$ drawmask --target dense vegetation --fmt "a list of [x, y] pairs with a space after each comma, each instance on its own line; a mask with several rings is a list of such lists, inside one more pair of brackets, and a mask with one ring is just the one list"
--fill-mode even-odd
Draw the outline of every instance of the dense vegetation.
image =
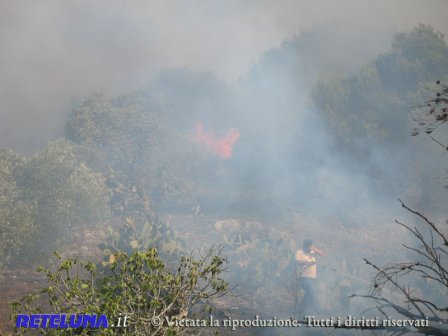
[[441, 33], [436, 32], [431, 26], [420, 25], [409, 33], [401, 33], [396, 36], [392, 43], [390, 50], [380, 55], [372, 62], [355, 75], [341, 78], [335, 77], [321, 81], [314, 89], [314, 102], [319, 112], [323, 113], [324, 120], [328, 125], [340, 147], [347, 148], [357, 155], [365, 156], [369, 154], [373, 146], [390, 147], [392, 151], [410, 145], [407, 141], [409, 132], [408, 116], [412, 107], [423, 101], [435, 84], [436, 79], [445, 80], [448, 76], [448, 47]]
[[[90, 335], [94, 333], [105, 335], [180, 335], [188, 330], [174, 323], [186, 317], [201, 300], [203, 308], [209, 309], [204, 303], [215, 297], [224, 295], [228, 290], [228, 284], [219, 277], [226, 266], [226, 261], [216, 249], [204, 250], [202, 256], [197, 260], [192, 257], [182, 257], [177, 266], [170, 268], [159, 258], [156, 248], [152, 248], [145, 251], [135, 252], [129, 255], [123, 252], [115, 253], [114, 259], [108, 267], [100, 271], [94, 263], [76, 259], [64, 259], [56, 253], [59, 264], [56, 270], [52, 271], [40, 266], [39, 270], [46, 275], [49, 286], [43, 289], [48, 299], [50, 308], [40, 305], [36, 295], [29, 295], [12, 305], [17, 314], [32, 314], [53, 313], [105, 315], [108, 320], [107, 328], [94, 330], [86, 329], [75, 330], [71, 329], [63, 330], [43, 328], [39, 329], [40, 333], [50, 335]], [[15, 330], [19, 334], [33, 333], [32, 329], [19, 328]], [[120, 317], [125, 316], [127, 320], [114, 327]], [[154, 323], [155, 318], [158, 322]]]
[[2, 236], [0, 265], [18, 268], [35, 264], [37, 260], [42, 260], [52, 250], [66, 243], [75, 225], [84, 222], [100, 222], [109, 215], [110, 191], [103, 176], [85, 165], [77, 156], [77, 147], [64, 140], [59, 140], [49, 144], [47, 148], [29, 159], [22, 158], [13, 152], [4, 150], [0, 151], [1, 179], [1, 211], [2, 218], [0, 222]]

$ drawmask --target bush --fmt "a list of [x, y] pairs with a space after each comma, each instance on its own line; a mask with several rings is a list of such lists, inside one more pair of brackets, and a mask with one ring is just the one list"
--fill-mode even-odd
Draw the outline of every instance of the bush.
[[[219, 277], [226, 267], [226, 259], [222, 257], [220, 248], [211, 248], [197, 259], [190, 256], [181, 258], [177, 266], [173, 270], [166, 266], [159, 256], [157, 249], [153, 248], [144, 251], [136, 251], [129, 255], [123, 252], [115, 253], [113, 262], [103, 271], [99, 273], [94, 263], [81, 261], [80, 259], [64, 259], [56, 253], [60, 266], [53, 272], [41, 266], [38, 270], [45, 273], [49, 285], [41, 291], [47, 295], [48, 304], [40, 301], [37, 295], [30, 294], [13, 304], [14, 318], [19, 314], [47, 313], [88, 314], [107, 315], [109, 328], [105, 329], [82, 329], [78, 330], [62, 329], [39, 329], [40, 334], [53, 335], [70, 335], [75, 334], [88, 335], [98, 333], [105, 335], [179, 335], [187, 331], [177, 326], [169, 326], [168, 321], [185, 318], [192, 308], [201, 301], [226, 294], [228, 290], [228, 283]], [[128, 327], [111, 327], [118, 317], [127, 315]], [[25, 334], [31, 330], [21, 328], [15, 331], [19, 334]], [[156, 327], [150, 322], [155, 318], [163, 322]]]
[[98, 245], [104, 254], [104, 260], [101, 265], [106, 266], [113, 258], [115, 253], [122, 251], [130, 254], [135, 251], [140, 251], [148, 249], [152, 247], [157, 246], [159, 252], [165, 260], [170, 260], [177, 259], [184, 249], [185, 245], [184, 241], [177, 236], [175, 231], [170, 228], [169, 225], [160, 220], [158, 216], [154, 214], [148, 214], [141, 216], [122, 218], [118, 226], [107, 226], [108, 236], [106, 242]]
[[15, 174], [17, 168], [23, 165], [24, 159], [12, 151], [4, 150], [0, 150], [0, 267], [9, 266], [28, 255], [29, 244], [26, 244], [36, 235], [36, 225], [34, 217], [36, 210], [35, 202], [24, 202], [21, 200], [22, 190], [16, 183]]
[[81, 162], [77, 154], [78, 147], [61, 139], [51, 143], [42, 151], [38, 153], [30, 159], [23, 158], [11, 151], [0, 150], [0, 267], [24, 267], [35, 264], [37, 257], [41, 260], [46, 256], [48, 251], [58, 248], [72, 230], [73, 226], [81, 222], [99, 222], [109, 215], [110, 192], [102, 175], [94, 171]]

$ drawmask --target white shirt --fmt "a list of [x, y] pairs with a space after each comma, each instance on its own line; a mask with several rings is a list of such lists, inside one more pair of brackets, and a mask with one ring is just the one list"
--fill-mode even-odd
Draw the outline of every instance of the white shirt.
[[[317, 276], [317, 272], [316, 259], [314, 255], [314, 252], [307, 253], [302, 250], [298, 250], [296, 253], [295, 258], [298, 263], [299, 261], [299, 266], [300, 270], [299, 275], [300, 277], [311, 278], [316, 278]], [[306, 265], [300, 264], [300, 262], [314, 262], [314, 264], [312, 265]]]

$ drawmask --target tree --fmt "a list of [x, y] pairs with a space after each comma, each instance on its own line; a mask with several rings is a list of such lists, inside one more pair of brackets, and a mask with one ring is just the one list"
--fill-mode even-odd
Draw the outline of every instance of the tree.
[[[410, 207], [400, 200], [401, 206], [417, 217], [420, 223], [413, 226], [396, 220], [397, 223], [408, 231], [413, 239], [413, 244], [402, 244], [412, 254], [409, 261], [392, 263], [381, 267], [364, 258], [365, 262], [373, 267], [376, 273], [371, 285], [371, 294], [366, 296], [378, 302], [378, 310], [387, 318], [393, 313], [407, 319], [428, 319], [429, 327], [417, 327], [418, 332], [427, 335], [446, 335], [448, 331], [448, 307], [447, 303], [448, 289], [448, 219], [443, 223], [437, 223], [422, 212]], [[447, 119], [446, 111], [447, 97], [447, 86], [441, 85], [442, 90], [437, 92], [434, 98], [428, 100], [425, 104], [425, 109], [421, 112], [425, 122], [418, 125], [430, 134], [439, 126], [445, 123]], [[399, 302], [383, 295], [383, 289], [388, 286], [397, 291], [403, 301]]]
[[448, 49], [442, 33], [434, 30], [434, 28], [428, 25], [421, 24], [409, 32], [398, 33], [394, 38], [389, 52], [378, 57], [376, 61], [376, 66], [381, 79], [386, 89], [404, 92], [415, 92], [418, 88], [418, 84], [430, 81], [441, 76], [446, 78], [448, 66]]
[[[99, 272], [95, 264], [77, 259], [63, 259], [57, 254], [59, 265], [55, 271], [39, 268], [47, 277], [48, 285], [42, 292], [47, 294], [48, 304], [38, 301], [38, 296], [30, 294], [13, 304], [15, 314], [49, 313], [86, 314], [106, 315], [108, 320], [108, 328], [96, 330], [88, 329], [72, 330], [40, 328], [40, 333], [48, 335], [70, 335], [74, 334], [89, 335], [97, 333], [103, 335], [181, 335], [188, 330], [174, 323], [193, 315], [192, 308], [201, 302], [224, 295], [228, 292], [228, 283], [219, 277], [226, 267], [226, 259], [221, 256], [220, 249], [212, 247], [201, 254], [198, 259], [191, 256], [182, 257], [177, 265], [171, 268], [162, 261], [155, 248], [142, 251], [136, 251], [129, 255], [123, 252], [117, 252], [112, 263], [103, 272]], [[129, 324], [126, 328], [110, 327], [118, 316], [126, 316]], [[15, 331], [19, 334], [26, 334], [30, 329], [19, 328]]]
[[397, 34], [394, 38], [389, 49], [377, 57], [358, 72], [349, 76], [334, 76], [327, 80], [320, 81], [313, 90], [313, 102], [317, 112], [332, 139], [331, 146], [332, 151], [338, 154], [338, 159], [356, 160], [356, 165], [352, 165], [354, 169], [367, 176], [381, 186], [378, 191], [387, 194], [394, 193], [407, 194], [427, 209], [443, 208], [445, 204], [439, 201], [441, 191], [437, 190], [436, 181], [433, 177], [443, 166], [440, 156], [436, 155], [437, 148], [426, 142], [416, 141], [409, 137], [410, 125], [413, 115], [411, 107], [421, 104], [435, 86], [433, 78], [448, 79], [448, 46], [442, 34], [427, 25], [419, 25], [409, 32]]
[[12, 151], [6, 150], [0, 150], [0, 250], [0, 268], [7, 266], [12, 266], [22, 260], [26, 260], [26, 257], [32, 249], [29, 243], [37, 232], [37, 227], [35, 218], [36, 208], [35, 202], [24, 202], [22, 195], [23, 191], [17, 184], [15, 175], [18, 169], [23, 166], [25, 159]]
[[107, 216], [109, 211], [109, 201], [110, 193], [101, 174], [95, 172], [84, 163], [80, 162], [76, 146], [62, 139], [51, 143], [42, 151], [26, 162], [17, 174], [17, 182], [24, 190], [24, 201], [35, 201], [37, 206], [36, 220], [39, 230], [39, 237], [42, 243], [46, 244], [52, 241], [61, 233], [61, 236], [75, 224], [82, 221], [91, 222], [99, 221]]
[[165, 201], [188, 197], [192, 187], [189, 183], [189, 174], [194, 171], [195, 157], [192, 141], [188, 141], [188, 137], [176, 131], [167, 121], [167, 113], [163, 107], [152, 102], [143, 91], [110, 99], [100, 95], [94, 95], [88, 98], [77, 108], [73, 111], [66, 126], [66, 137], [83, 148], [82, 156], [93, 169], [102, 173], [107, 178], [107, 184], [112, 188], [112, 209], [115, 214], [123, 217], [140, 215], [145, 216], [153, 212], [153, 200]]
[[0, 257], [1, 263], [9, 267], [22, 267], [28, 265], [33, 265], [37, 258], [42, 259], [47, 255], [48, 251], [58, 247], [71, 231], [76, 224], [83, 222], [97, 222], [107, 217], [109, 213], [110, 192], [101, 174], [95, 172], [79, 159], [77, 146], [63, 140], [58, 140], [49, 144], [45, 149], [29, 159], [22, 158], [12, 152], [6, 151], [0, 151], [0, 181], [2, 192], [0, 198], [0, 226], [1, 230], [0, 243], [2, 253]]
[[375, 146], [394, 147], [400, 152], [407, 143], [408, 125], [404, 121], [408, 120], [410, 106], [415, 105], [422, 100], [427, 91], [426, 85], [437, 77], [444, 79], [448, 77], [448, 47], [443, 35], [427, 25], [419, 25], [409, 32], [400, 33], [395, 36], [388, 51], [380, 55], [357, 74], [342, 78], [336, 77], [319, 82], [313, 92], [313, 103], [323, 115], [323, 119], [334, 136], [340, 150], [356, 156], [366, 156]]

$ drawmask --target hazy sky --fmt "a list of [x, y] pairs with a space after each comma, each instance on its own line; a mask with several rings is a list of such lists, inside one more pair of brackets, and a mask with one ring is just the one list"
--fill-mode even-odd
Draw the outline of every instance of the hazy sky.
[[336, 24], [344, 36], [355, 41], [365, 38], [373, 45], [378, 45], [395, 32], [409, 29], [419, 23], [428, 23], [444, 33], [448, 34], [448, 1], [391, 1], [334, 0], [322, 1], [254, 1], [221, 0], [211, 1], [144, 1], [140, 0], [54, 1], [47, 0], [33, 1], [0, 0], [0, 107], [0, 147], [13, 148], [27, 154], [45, 145], [48, 139], [62, 134], [64, 122], [71, 100], [85, 96], [94, 91], [101, 91], [112, 94], [139, 87], [156, 72], [165, 67], [184, 67], [209, 71], [230, 84], [244, 76], [265, 50], [280, 46], [283, 40], [317, 25], [329, 23]]

